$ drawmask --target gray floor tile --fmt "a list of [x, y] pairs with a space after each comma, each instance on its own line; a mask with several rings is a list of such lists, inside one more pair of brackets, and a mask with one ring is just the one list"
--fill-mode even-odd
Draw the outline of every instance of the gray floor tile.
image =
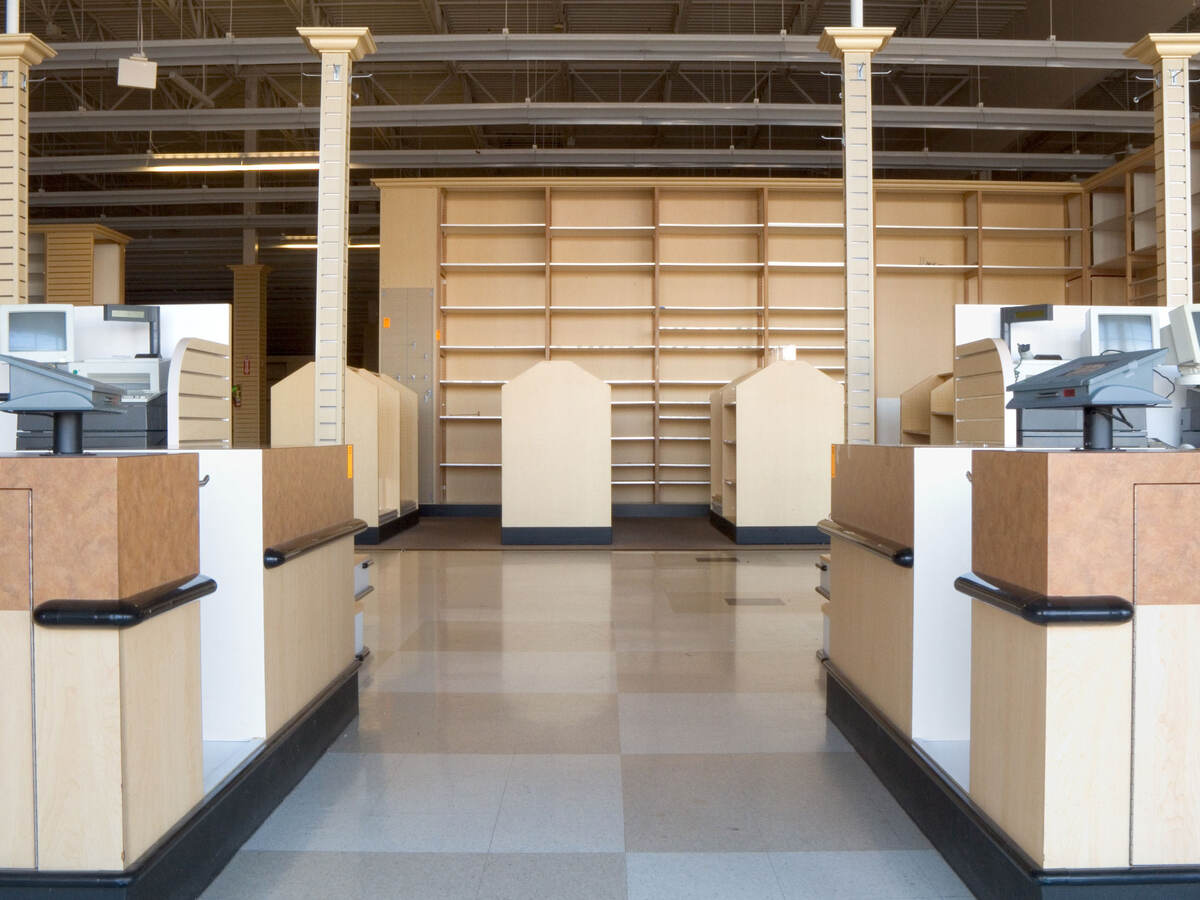
[[424, 622], [399, 649], [406, 650], [473, 651], [607, 651], [612, 649], [613, 639], [610, 627], [606, 622], [517, 622], [493, 621], [442, 622]]
[[547, 854], [493, 854], [488, 857], [481, 882], [480, 900], [602, 900], [626, 900], [625, 856], [621, 853], [551, 853]]
[[352, 752], [419, 753], [619, 753], [617, 703], [615, 694], [450, 694], [370, 692], [360, 696], [360, 716], [333, 746], [334, 750]]
[[615, 660], [610, 652], [544, 652], [530, 651], [510, 652], [472, 651], [402, 651], [394, 654], [373, 672], [371, 689], [386, 692], [501, 693], [614, 693], [616, 689]]
[[491, 846], [492, 852], [618, 852], [624, 850], [623, 799], [621, 785], [621, 764], [618, 756], [514, 756]]
[[619, 714], [622, 753], [683, 754], [851, 752], [850, 744], [824, 717], [824, 698], [816, 693], [707, 693], [627, 694], [619, 697]]
[[409, 755], [327, 753], [247, 842], [245, 849], [401, 852], [487, 852], [513, 758], [506, 755]]
[[850, 753], [814, 753], [808, 754], [702, 755], [627, 755], [622, 758], [622, 777], [625, 800], [626, 850], [633, 852], [678, 852], [928, 849], [926, 840], [857, 755]]
[[630, 853], [627, 857], [629, 900], [784, 900], [767, 853]]
[[202, 896], [202, 900], [327, 900], [331, 898], [386, 898], [390, 900], [471, 900], [476, 897], [486, 859], [484, 854], [421, 854], [308, 852], [304, 853], [240, 851]]
[[933, 850], [923, 851], [894, 851], [774, 853], [770, 855], [786, 900], [924, 900], [928, 898], [970, 898], [971, 894], [939, 855]]
[[629, 693], [787, 692], [823, 691], [819, 677], [820, 666], [812, 652], [719, 651], [672, 652], [667, 651], [637, 651], [616, 653], [617, 685], [619, 691]]

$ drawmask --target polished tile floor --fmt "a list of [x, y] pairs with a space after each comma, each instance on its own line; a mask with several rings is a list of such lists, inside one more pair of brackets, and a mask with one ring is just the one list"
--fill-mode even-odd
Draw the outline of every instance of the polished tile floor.
[[361, 715], [249, 841], [205, 894], [205, 898], [497, 898], [629, 900], [970, 897], [969, 893], [824, 715], [822, 674], [814, 655], [822, 640], [813, 551], [739, 550], [734, 553], [551, 551], [380, 552], [367, 612], [366, 640], [372, 651], [361, 674]]

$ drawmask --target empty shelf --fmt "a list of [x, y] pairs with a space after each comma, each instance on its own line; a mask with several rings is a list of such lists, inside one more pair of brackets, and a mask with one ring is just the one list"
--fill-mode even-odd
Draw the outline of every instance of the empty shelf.
[[441, 268], [448, 270], [479, 271], [526, 270], [531, 271], [535, 270], [539, 271], [544, 270], [546, 263], [535, 261], [525, 261], [521, 262], [441, 262]]
[[592, 352], [629, 352], [654, 350], [654, 345], [551, 345], [549, 350], [564, 352], [568, 351], [579, 352], [583, 351]]
[[632, 442], [646, 442], [655, 440], [654, 436], [612, 436], [611, 441]]
[[441, 345], [439, 349], [445, 351], [484, 352], [534, 352], [545, 352], [545, 345]]
[[584, 261], [572, 262], [555, 262], [550, 263], [551, 270], [649, 270], [654, 268], [654, 262], [603, 262], [599, 261], [589, 262]]
[[456, 462], [444, 462], [439, 465], [444, 468], [500, 468], [500, 463]]
[[440, 415], [439, 419], [443, 421], [461, 421], [484, 422], [500, 422], [501, 416], [461, 414], [448, 414], [446, 415]]
[[682, 312], [702, 312], [706, 313], [719, 312], [761, 312], [764, 307], [760, 306], [690, 306], [664, 305], [660, 307], [663, 311]]
[[844, 224], [840, 222], [801, 222], [777, 221], [767, 223], [767, 230], [810, 232], [816, 232], [839, 233], [844, 231]]
[[655, 225], [617, 225], [613, 226], [597, 225], [551, 225], [549, 229], [552, 236], [597, 236], [620, 235], [652, 235], [655, 230]]
[[551, 304], [550, 309], [551, 313], [602, 313], [639, 311], [650, 312], [654, 311], [654, 306], [594, 306], [560, 305]]
[[839, 270], [844, 268], [844, 261], [768, 261], [767, 266], [774, 269], [837, 269]]
[[673, 415], [661, 415], [657, 418], [661, 421], [710, 421], [710, 416], [695, 416]]
[[442, 223], [441, 228], [444, 233], [463, 233], [480, 234], [503, 233], [534, 233], [544, 231], [546, 227], [545, 223]]
[[472, 380], [450, 379], [446, 379], [439, 382], [442, 386], [501, 386], [507, 383], [505, 380]]
[[659, 349], [662, 351], [683, 351], [706, 352], [725, 352], [729, 351], [742, 352], [760, 352], [763, 348], [758, 345], [714, 345], [710, 346], [698, 345], [661, 345]]
[[664, 333], [726, 333], [749, 332], [759, 332], [763, 330], [761, 326], [662, 326], [659, 330]]

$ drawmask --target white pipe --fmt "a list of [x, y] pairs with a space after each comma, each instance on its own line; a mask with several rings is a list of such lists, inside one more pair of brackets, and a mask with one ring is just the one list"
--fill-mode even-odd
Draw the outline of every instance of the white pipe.
[[851, 27], [863, 27], [863, 0], [851, 0]]
[[19, 0], [6, 0], [6, 8], [5, 27], [6, 33], [14, 34], [19, 32]]

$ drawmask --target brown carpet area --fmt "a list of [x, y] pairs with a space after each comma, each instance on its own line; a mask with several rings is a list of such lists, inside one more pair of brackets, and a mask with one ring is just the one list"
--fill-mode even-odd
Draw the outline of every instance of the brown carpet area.
[[499, 518], [483, 517], [422, 517], [418, 524], [375, 546], [361, 549], [394, 550], [507, 550], [586, 549], [683, 551], [702, 550], [729, 551], [795, 549], [811, 549], [813, 545], [738, 545], [712, 526], [706, 517], [651, 517], [619, 518], [613, 519], [613, 544], [606, 545], [502, 545], [500, 541], [501, 531]]

